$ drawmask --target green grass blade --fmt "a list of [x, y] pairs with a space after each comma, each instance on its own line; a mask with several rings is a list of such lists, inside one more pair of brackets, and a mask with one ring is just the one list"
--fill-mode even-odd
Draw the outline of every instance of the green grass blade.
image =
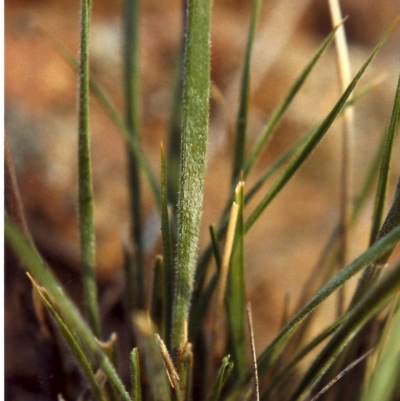
[[383, 147], [378, 184], [376, 193], [370, 239], [370, 245], [374, 242], [378, 236], [381, 227], [383, 216], [388, 183], [390, 164], [393, 144], [396, 130], [397, 130], [398, 122], [400, 114], [400, 74], [399, 77], [390, 121]]
[[261, 397], [261, 400], [266, 400], [270, 399], [270, 394], [281, 381], [286, 378], [290, 377], [290, 373], [300, 361], [310, 353], [314, 349], [335, 332], [341, 323], [343, 319], [339, 319], [341, 320], [336, 321], [314, 338], [298, 352], [294, 355], [292, 359], [277, 373], [273, 376], [264, 392]]
[[[366, 269], [360, 279], [358, 285], [351, 301], [350, 307], [354, 306], [365, 292], [378, 277], [382, 267], [387, 261], [394, 247], [389, 250], [377, 260], [377, 262]], [[382, 238], [395, 228], [400, 226], [400, 177], [397, 184], [396, 191], [392, 205], [377, 238]]]
[[154, 400], [161, 401], [171, 401], [171, 392], [167, 374], [160, 348], [157, 343], [152, 325], [147, 315], [143, 312], [138, 312], [134, 318], [135, 331], [137, 335], [138, 343], [138, 347], [145, 365], [149, 382], [149, 388]]
[[[125, 101], [125, 119], [129, 137], [129, 143], [134, 142], [139, 144], [140, 132], [140, 117], [138, 63], [138, 31], [139, 11], [138, 2], [135, 0], [125, 0], [124, 21], [125, 28], [124, 37], [124, 79]], [[136, 305], [139, 309], [143, 309], [145, 305], [143, 263], [142, 213], [142, 190], [140, 168], [140, 164], [135, 154], [128, 144], [128, 178], [130, 199], [132, 239], [134, 246], [134, 262], [137, 265], [131, 269], [136, 273], [134, 278], [137, 284]]]
[[388, 323], [389, 325], [389, 330], [385, 332], [386, 336], [382, 340], [384, 343], [383, 351], [375, 368], [364, 395], [361, 401], [372, 401], [376, 400], [385, 401], [390, 401], [395, 399], [395, 394], [397, 389], [397, 396], [400, 389], [398, 379], [400, 376], [400, 352], [399, 348], [400, 328], [400, 302], [397, 301], [396, 309], [394, 314]]
[[335, 28], [324, 41], [314, 56], [306, 66], [298, 78], [281, 103], [276, 108], [262, 132], [248, 159], [245, 164], [244, 171], [244, 176], [247, 177], [247, 176], [267, 144], [273, 133], [281, 120], [283, 115], [286, 111], [317, 62], [331, 43], [335, 35], [337, 28]]
[[[269, 368], [278, 358], [287, 343], [304, 320], [307, 317], [329, 296], [342, 285], [366, 266], [383, 256], [400, 241], [400, 227], [397, 227], [387, 235], [378, 241], [366, 251], [343, 269], [320, 290], [308, 303], [305, 307], [301, 310], [289, 321], [266, 349], [261, 354], [258, 358], [258, 368], [260, 379], [266, 374]], [[239, 388], [251, 379], [252, 371], [248, 371], [238, 384]]]
[[226, 296], [226, 305], [228, 320], [229, 352], [232, 355], [235, 367], [234, 370], [237, 377], [241, 376], [246, 368], [246, 353], [247, 349], [245, 341], [246, 335], [246, 304], [246, 289], [244, 267], [244, 235], [243, 218], [244, 196], [244, 183], [240, 182], [236, 189], [235, 201], [239, 208], [236, 226], [233, 249], [232, 251]]
[[33, 285], [42, 302], [54, 320], [64, 339], [78, 362], [78, 363], [98, 400], [106, 401], [106, 397], [104, 393], [96, 379], [90, 359], [86, 354], [79, 343], [63, 320], [61, 315], [57, 312], [57, 301], [51, 298], [45, 289], [37, 285], [35, 281], [30, 277]]
[[95, 264], [95, 237], [93, 195], [93, 191], [90, 146], [89, 109], [89, 39], [91, 4], [91, 0], [81, 0], [81, 39], [79, 77], [79, 131], [78, 148], [79, 170], [79, 220], [80, 242], [82, 259], [83, 277], [83, 285], [86, 308], [91, 328], [98, 338], [100, 334], [100, 322], [98, 309]]
[[132, 401], [142, 401], [142, 397], [140, 377], [140, 362], [138, 349], [135, 347], [131, 352], [131, 386], [132, 388], [131, 393]]
[[168, 206], [167, 177], [165, 155], [163, 145], [161, 148], [161, 225], [162, 245], [164, 269], [163, 286], [163, 325], [162, 338], [168, 345], [171, 337], [172, 307], [173, 299], [173, 258], [171, 226], [169, 217]]
[[229, 354], [223, 358], [221, 366], [219, 370], [215, 381], [212, 387], [210, 394], [207, 399], [209, 401], [219, 401], [220, 399], [222, 390], [234, 367], [234, 363], [230, 359]]
[[175, 274], [174, 308], [172, 330], [172, 349], [176, 350], [186, 341], [185, 337], [187, 329], [189, 310], [192, 292], [202, 205], [207, 143], [209, 111], [210, 57], [210, 0], [189, 0], [187, 3], [184, 77], [183, 92], [183, 124], [181, 149], [180, 190], [178, 204], [178, 238]]
[[23, 264], [28, 270], [38, 285], [46, 289], [51, 298], [57, 300], [57, 306], [59, 312], [72, 334], [82, 345], [86, 352], [91, 352], [93, 356], [105, 373], [108, 379], [115, 387], [123, 400], [130, 401], [130, 398], [123, 385], [114, 367], [109, 359], [102, 349], [89, 327], [80, 314], [75, 305], [66, 294], [61, 285], [49, 269], [43, 262], [38, 253], [6, 217], [5, 220], [5, 236], [7, 241]]
[[245, 55], [244, 66], [241, 84], [239, 108], [236, 126], [236, 142], [235, 151], [233, 159], [232, 184], [234, 187], [238, 180], [244, 164], [246, 141], [246, 136], [248, 112], [248, 108], [250, 88], [250, 77], [251, 55], [254, 41], [255, 33], [259, 17], [262, 0], [253, 0], [253, 7], [251, 20], [247, 43]]
[[256, 194], [274, 173], [287, 162], [297, 153], [300, 151], [300, 150], [311, 137], [314, 132], [310, 132], [302, 137], [292, 146], [278, 159], [274, 163], [273, 165], [269, 167], [261, 174], [259, 178], [245, 195], [245, 204], [249, 202]]
[[395, 266], [376, 284], [350, 312], [348, 316], [333, 337], [319, 355], [313, 364], [307, 371], [303, 378], [289, 399], [291, 401], [304, 400], [308, 395], [311, 389], [332, 364], [340, 353], [368, 320], [379, 312], [390, 300], [396, 292], [400, 291], [400, 262], [397, 262]]
[[321, 124], [314, 132], [312, 136], [297, 155], [295, 155], [284, 171], [274, 183], [270, 189], [257, 206], [248, 219], [245, 224], [245, 231], [247, 232], [257, 220], [262, 213], [269, 204], [297, 171], [315, 148], [326, 133], [344, 106], [348, 98], [367, 67], [371, 62], [383, 44], [389, 33], [387, 33], [378, 44], [356, 75], [352, 81], [328, 115]]

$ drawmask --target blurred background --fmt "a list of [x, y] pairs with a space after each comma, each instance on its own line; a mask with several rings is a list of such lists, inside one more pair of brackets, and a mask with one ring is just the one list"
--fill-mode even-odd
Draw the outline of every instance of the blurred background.
[[[11, 150], [29, 226], [38, 247], [75, 297], [79, 300], [79, 244], [77, 232], [77, 74], [62, 57], [53, 40], [59, 41], [74, 55], [78, 56], [79, 34], [79, 2], [75, 0], [5, 0], [5, 131]], [[289, 309], [293, 308], [308, 274], [313, 268], [339, 217], [341, 121], [338, 121], [296, 177], [272, 204], [250, 232], [246, 244], [247, 292], [253, 308], [257, 349], [263, 348], [277, 332], [281, 319], [284, 300], [289, 297]], [[249, 124], [249, 149], [273, 110], [331, 29], [331, 24], [327, 0], [265, 1], [263, 5], [253, 56]], [[215, 0], [213, 6], [212, 37], [212, 79], [213, 85], [208, 162], [201, 245], [208, 241], [207, 226], [217, 222], [228, 193], [239, 85], [252, 3], [246, 0]], [[95, 99], [91, 103], [92, 156], [94, 177], [98, 272], [102, 305], [107, 311], [113, 309], [123, 288], [123, 244], [129, 239], [129, 219], [126, 168], [126, 152], [122, 136]], [[144, 149], [158, 177], [160, 141], [167, 143], [175, 70], [182, 28], [182, 1], [149, 0], [141, 3], [139, 51], [142, 139]], [[6, 271], [6, 378], [10, 399], [50, 399], [55, 384], [36, 381], [37, 372], [47, 376], [33, 339], [34, 324], [29, 316], [30, 285], [23, 272], [18, 272], [10, 262]], [[389, 119], [399, 70], [400, 27], [396, 27], [388, 41], [366, 73], [358, 87], [373, 83], [378, 83], [355, 107], [355, 145], [354, 165], [356, 193]], [[293, 142], [323, 119], [340, 95], [336, 66], [335, 47], [331, 46], [305, 84], [249, 180], [248, 185]], [[119, 1], [94, 0], [90, 60], [92, 73], [123, 113], [122, 26], [123, 3]], [[400, 0], [391, 0], [354, 2], [347, 0], [342, 2], [342, 13], [349, 16], [345, 26], [349, 42], [353, 76], [400, 10]], [[148, 186], [144, 190], [144, 214], [148, 270], [159, 250], [159, 221]], [[367, 247], [372, 200], [352, 233], [351, 256], [355, 256]], [[398, 140], [395, 146], [389, 195], [390, 200], [400, 172], [399, 145]], [[19, 347], [22, 342], [25, 347], [23, 358]], [[329, 316], [332, 308], [327, 307], [324, 316]]]

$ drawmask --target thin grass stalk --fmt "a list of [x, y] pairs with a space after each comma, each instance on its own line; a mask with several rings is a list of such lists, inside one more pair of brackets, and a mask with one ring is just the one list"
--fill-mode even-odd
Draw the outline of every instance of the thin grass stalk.
[[250, 76], [251, 56], [253, 47], [254, 39], [259, 17], [262, 0], [253, 0], [253, 6], [250, 26], [246, 48], [243, 73], [241, 83], [240, 98], [239, 107], [236, 125], [236, 143], [233, 161], [232, 180], [230, 185], [235, 186], [238, 180], [244, 164], [246, 143], [247, 125], [249, 103], [250, 85]]
[[12, 248], [16, 254], [38, 284], [46, 290], [53, 300], [57, 300], [57, 307], [67, 326], [71, 331], [73, 335], [82, 345], [85, 351], [94, 358], [105, 373], [108, 379], [115, 387], [123, 400], [130, 401], [130, 398], [123, 385], [112, 363], [102, 349], [90, 328], [80, 314], [77, 308], [64, 291], [61, 285], [40, 257], [37, 251], [23, 236], [7, 217], [5, 219], [5, 235], [7, 242]]
[[393, 267], [363, 298], [350, 312], [348, 316], [333, 337], [319, 355], [312, 365], [307, 371], [305, 375], [294, 391], [288, 401], [302, 401], [308, 396], [312, 388], [319, 380], [346, 346], [356, 335], [361, 328], [387, 304], [396, 292], [400, 291], [400, 262], [397, 262]]
[[314, 149], [326, 133], [344, 106], [351, 93], [366, 69], [376, 55], [379, 50], [394, 27], [394, 25], [392, 25], [385, 34], [351, 82], [330, 112], [318, 128], [316, 129], [311, 137], [298, 154], [294, 156], [287, 167], [274, 183], [270, 189], [250, 215], [245, 224], [245, 231], [247, 232], [258, 219], [264, 210], [286, 184], [289, 180], [298, 170]]
[[[339, 257], [339, 263], [340, 267], [346, 266], [348, 255], [349, 227], [352, 203], [353, 173], [354, 133], [354, 109], [351, 105], [344, 110], [341, 155], [342, 159], [341, 168], [340, 210], [341, 230], [341, 245]], [[344, 24], [342, 24], [338, 29], [335, 40], [340, 87], [342, 93], [351, 82], [351, 73], [349, 53]], [[330, 13], [333, 27], [342, 21], [342, 15], [340, 7], [339, 0], [329, 0]], [[344, 287], [338, 291], [336, 310], [337, 317], [341, 315], [344, 309]], [[354, 96], [351, 92], [349, 100]]]
[[[138, 65], [138, 34], [139, 12], [139, 5], [137, 0], [125, 0], [124, 22], [125, 26], [124, 39], [124, 78], [125, 100], [125, 119], [129, 137], [131, 142], [139, 143], [140, 129], [140, 111], [139, 88]], [[143, 260], [144, 252], [143, 248], [142, 223], [142, 189], [140, 169], [140, 164], [137, 159], [135, 154], [128, 145], [128, 175], [130, 199], [131, 221], [131, 236], [134, 246], [134, 259], [135, 267], [131, 266], [132, 274], [136, 283], [135, 287], [136, 293], [136, 307], [142, 310], [145, 306]], [[128, 291], [134, 291], [133, 287], [128, 282]]]
[[336, 383], [340, 380], [346, 375], [354, 368], [362, 362], [369, 356], [372, 351], [372, 349], [371, 349], [360, 357], [351, 363], [344, 369], [338, 374], [325, 386], [315, 395], [314, 395], [310, 401], [316, 401], [325, 393]]
[[210, 52], [210, 21], [211, 9], [209, 0], [188, 0], [186, 4], [185, 55], [183, 94], [183, 111], [180, 177], [180, 190], [178, 204], [178, 239], [175, 272], [174, 309], [172, 327], [172, 348], [176, 353], [186, 342], [187, 328], [192, 292], [203, 196], [209, 114]]
[[93, 194], [92, 173], [90, 147], [89, 106], [89, 39], [91, 7], [91, 0], [81, 0], [81, 33], [79, 79], [79, 130], [78, 147], [79, 169], [79, 220], [80, 242], [83, 272], [83, 283], [85, 303], [90, 325], [95, 335], [100, 337], [100, 323], [97, 298], [97, 293], [95, 263], [95, 236], [94, 215]]

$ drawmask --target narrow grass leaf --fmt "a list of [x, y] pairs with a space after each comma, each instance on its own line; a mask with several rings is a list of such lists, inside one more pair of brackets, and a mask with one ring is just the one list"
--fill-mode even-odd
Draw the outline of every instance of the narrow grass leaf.
[[275, 374], [274, 374], [267, 387], [264, 391], [261, 397], [261, 400], [266, 400], [270, 399], [270, 395], [277, 385], [287, 377], [290, 377], [290, 372], [295, 368], [297, 364], [313, 350], [324, 341], [334, 333], [340, 325], [343, 319], [341, 318], [322, 331], [321, 333], [316, 336], [306, 345], [300, 349], [284, 367]]
[[[393, 248], [400, 240], [400, 227], [397, 227], [387, 235], [378, 241], [356, 259], [344, 268], [319, 291], [283, 328], [271, 343], [261, 354], [258, 358], [258, 367], [261, 380], [271, 366], [281, 354], [285, 346], [304, 320], [330, 295], [347, 281], [361, 270], [368, 264], [373, 262]], [[248, 371], [237, 384], [235, 391], [246, 385], [251, 378], [252, 372]]]
[[399, 347], [400, 329], [400, 303], [398, 299], [395, 309], [396, 309], [394, 314], [387, 323], [389, 326], [389, 330], [385, 332], [386, 336], [381, 340], [384, 344], [382, 354], [374, 370], [371, 378], [368, 383], [368, 386], [362, 399], [362, 401], [372, 401], [376, 400], [385, 401], [390, 401], [394, 399], [397, 390], [397, 396], [400, 389], [398, 379], [400, 376], [400, 351]]
[[386, 198], [389, 175], [390, 164], [394, 139], [396, 130], [397, 130], [400, 113], [400, 74], [399, 77], [391, 116], [384, 142], [381, 162], [378, 183], [376, 193], [370, 238], [370, 245], [377, 239], [382, 222]]
[[193, 286], [203, 195], [209, 116], [210, 57], [210, 21], [211, 9], [209, 0], [190, 0], [186, 3], [185, 56], [183, 92], [183, 110], [180, 177], [180, 188], [178, 204], [178, 239], [175, 272], [174, 306], [172, 330], [172, 349], [176, 350], [186, 342], [185, 335], [187, 331], [189, 312]]
[[[376, 281], [382, 268], [385, 264], [394, 248], [393, 246], [373, 264], [372, 264], [363, 272], [350, 304], [352, 308], [358, 301], [366, 290], [371, 286], [374, 281]], [[399, 177], [393, 202], [383, 225], [378, 235], [378, 240], [397, 227], [400, 227], [400, 179]]]
[[141, 381], [140, 378], [140, 362], [139, 353], [137, 347], [135, 347], [131, 352], [131, 391], [131, 395], [132, 401], [142, 401]]
[[121, 398], [126, 401], [130, 401], [130, 398], [123, 385], [112, 363], [102, 349], [89, 327], [80, 314], [77, 308], [67, 295], [58, 281], [47, 266], [43, 262], [38, 253], [22, 235], [6, 216], [5, 221], [5, 236], [7, 241], [39, 286], [45, 288], [51, 298], [57, 300], [57, 308], [66, 325], [73, 335], [82, 345], [86, 353], [91, 353], [106, 375], [111, 384], [115, 386]]
[[93, 195], [92, 172], [90, 146], [89, 109], [89, 38], [91, 6], [91, 0], [81, 0], [81, 34], [79, 76], [79, 129], [78, 148], [79, 170], [79, 222], [80, 240], [83, 274], [83, 283], [85, 303], [90, 325], [96, 336], [100, 336], [100, 322], [98, 309], [95, 264], [95, 237]]
[[219, 401], [221, 397], [222, 390], [232, 371], [235, 364], [230, 360], [230, 355], [226, 355], [223, 359], [220, 367], [215, 381], [212, 387], [210, 394], [207, 399], [209, 401]]
[[397, 262], [393, 267], [362, 299], [350, 312], [345, 320], [332, 338], [308, 370], [299, 384], [289, 399], [291, 401], [304, 400], [308, 395], [311, 389], [320, 379], [341, 352], [351, 340], [369, 319], [377, 314], [390, 300], [396, 292], [400, 291], [400, 262]]
[[98, 399], [104, 401], [106, 400], [105, 395], [100, 387], [93, 370], [90, 356], [86, 355], [84, 350], [79, 343], [63, 320], [62, 316], [57, 312], [57, 302], [55, 302], [44, 288], [39, 286], [28, 272], [28, 275], [36, 292], [51, 316], [52, 316], [66, 343], [71, 350], [90, 385], [91, 388]]
[[369, 64], [370, 64], [383, 44], [390, 31], [382, 38], [369, 57], [360, 69], [350, 84], [327, 116], [298, 154], [294, 156], [289, 164], [257, 206], [248, 219], [245, 224], [245, 231], [247, 232], [257, 220], [262, 213], [269, 204], [297, 171], [315, 148], [326, 133], [344, 106], [348, 98]]
[[238, 115], [236, 125], [236, 142], [235, 151], [233, 159], [232, 185], [236, 185], [237, 180], [238, 180], [243, 167], [245, 155], [246, 141], [246, 137], [249, 101], [250, 85], [250, 77], [251, 55], [258, 21], [262, 2], [261, 0], [253, 0], [253, 6], [250, 27], [246, 47], [243, 73], [241, 83], [240, 97]]
[[261, 154], [282, 118], [284, 114], [307, 78], [319, 59], [324, 53], [334, 38], [337, 28], [335, 28], [324, 41], [314, 56], [306, 66], [281, 103], [276, 108], [263, 130], [248, 159], [245, 163], [244, 170], [244, 177], [248, 177], [247, 176]]
[[245, 198], [245, 205], [254, 197], [273, 174], [277, 172], [280, 167], [281, 167], [293, 157], [296, 153], [300, 152], [300, 150], [308, 141], [314, 132], [310, 132], [302, 137], [294, 144], [280, 157], [270, 166], [264, 171], [253, 185], [246, 193]]
[[[124, 40], [124, 79], [125, 101], [125, 117], [126, 125], [130, 139], [128, 143], [133, 142], [139, 143], [140, 133], [140, 111], [138, 65], [138, 34], [139, 8], [137, 0], [125, 0], [124, 25], [125, 25]], [[135, 154], [128, 144], [128, 176], [130, 201], [132, 240], [135, 248], [134, 257], [135, 268], [133, 268], [135, 275], [134, 279], [137, 283], [137, 307], [141, 309], [145, 307], [143, 260], [142, 215], [142, 190], [140, 168], [140, 164]]]
[[234, 370], [237, 377], [240, 377], [244, 372], [246, 368], [246, 344], [245, 340], [246, 326], [246, 314], [245, 310], [246, 298], [246, 289], [244, 267], [244, 229], [243, 224], [244, 192], [244, 183], [240, 182], [236, 188], [235, 202], [238, 206], [238, 214], [234, 239], [234, 243], [231, 257], [226, 296], [226, 305], [228, 320], [229, 353], [232, 355], [235, 366]]

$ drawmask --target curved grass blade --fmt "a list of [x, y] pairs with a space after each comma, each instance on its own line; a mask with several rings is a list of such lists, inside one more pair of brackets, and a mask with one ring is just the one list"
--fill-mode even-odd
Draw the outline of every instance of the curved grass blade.
[[308, 395], [311, 389], [332, 364], [337, 357], [346, 346], [362, 327], [385, 306], [386, 306], [395, 293], [400, 291], [400, 262], [397, 262], [395, 266], [376, 284], [350, 312], [348, 316], [333, 337], [319, 355], [312, 365], [307, 371], [303, 378], [288, 401], [296, 401], [304, 400]]
[[187, 6], [184, 77], [183, 94], [183, 124], [181, 150], [180, 189], [178, 204], [178, 239], [175, 269], [175, 284], [173, 308], [172, 341], [171, 340], [172, 350], [176, 351], [186, 343], [187, 327], [192, 292], [203, 196], [209, 114], [210, 60], [210, 0], [188, 0]]
[[[344, 268], [332, 279], [310, 300], [308, 304], [293, 317], [291, 321], [287, 323], [271, 343], [261, 354], [258, 358], [258, 364], [259, 374], [261, 379], [267, 372], [269, 368], [277, 359], [282, 352], [285, 346], [303, 321], [307, 317], [330, 295], [352, 277], [366, 266], [384, 255], [400, 241], [400, 227], [398, 227], [378, 241], [366, 251], [351, 263]], [[248, 371], [235, 387], [236, 391], [248, 383], [252, 376], [252, 372]]]
[[399, 77], [391, 116], [386, 136], [384, 142], [378, 182], [376, 193], [372, 223], [370, 238], [370, 245], [377, 239], [382, 222], [386, 198], [392, 149], [396, 130], [398, 126], [398, 122], [400, 114], [400, 74]]
[[90, 360], [86, 355], [82, 348], [63, 320], [61, 315], [57, 312], [57, 303], [48, 293], [44, 288], [39, 286], [28, 272], [28, 276], [32, 283], [32, 284], [40, 299], [56, 323], [65, 341], [68, 345], [78, 362], [80, 367], [89, 383], [91, 388], [98, 399], [102, 401], [106, 401], [106, 397], [99, 385], [96, 379]]
[[343, 319], [342, 317], [341, 319], [336, 321], [314, 338], [298, 352], [294, 355], [292, 359], [276, 374], [272, 378], [267, 387], [261, 396], [261, 400], [266, 400], [270, 399], [271, 393], [280, 382], [287, 377], [290, 377], [290, 373], [301, 360], [308, 355], [311, 351], [334, 333], [340, 325]]
[[52, 299], [56, 299], [59, 312], [72, 334], [82, 345], [85, 351], [90, 353], [106, 374], [108, 379], [115, 387], [123, 400], [130, 401], [130, 398], [123, 385], [113, 365], [99, 344], [89, 327], [80, 314], [75, 305], [70, 299], [64, 291], [61, 285], [49, 269], [44, 263], [37, 252], [14, 226], [6, 216], [5, 221], [5, 235], [8, 242], [16, 254], [38, 284], [46, 290]]
[[90, 147], [89, 108], [89, 39], [91, 4], [91, 0], [81, 0], [81, 37], [80, 54], [79, 77], [79, 131], [78, 148], [79, 170], [79, 220], [80, 242], [82, 258], [84, 296], [85, 300], [87, 313], [91, 327], [96, 336], [100, 336], [100, 322], [98, 309], [95, 264], [95, 237], [93, 195], [92, 173]]
[[135, 347], [131, 352], [131, 386], [132, 388], [131, 393], [132, 401], [142, 401], [142, 394], [140, 380], [140, 364], [139, 353], [137, 347]]
[[243, 167], [245, 155], [247, 122], [248, 112], [248, 107], [250, 88], [250, 77], [251, 55], [254, 41], [255, 33], [259, 17], [262, 0], [253, 0], [253, 6], [250, 26], [246, 48], [243, 73], [242, 77], [240, 95], [240, 100], [237, 120], [236, 125], [236, 142], [235, 151], [233, 159], [232, 185], [236, 185]]
[[[124, 79], [125, 101], [125, 119], [129, 137], [129, 142], [134, 142], [139, 143], [140, 133], [140, 117], [138, 63], [138, 33], [139, 9], [137, 0], [125, 0], [124, 25], [125, 25], [124, 40]], [[137, 284], [136, 305], [139, 309], [143, 309], [145, 306], [143, 262], [142, 213], [142, 190], [140, 170], [140, 164], [135, 154], [128, 145], [128, 176], [130, 200], [132, 239], [135, 248], [134, 257], [135, 268], [131, 267], [135, 274], [134, 278]]]
[[247, 232], [257, 220], [264, 210], [291, 178], [298, 170], [314, 149], [326, 133], [344, 106], [348, 98], [367, 67], [371, 62], [383, 44], [393, 27], [392, 26], [378, 44], [356, 75], [352, 81], [333, 108], [318, 128], [316, 129], [311, 137], [301, 150], [301, 152], [295, 155], [287, 167], [260, 202], [249, 217], [245, 224], [245, 231]]
[[245, 163], [244, 168], [244, 177], [246, 178], [252, 168], [260, 155], [267, 144], [276, 128], [282, 119], [283, 115], [286, 111], [319, 59], [331, 43], [338, 27], [336, 27], [326, 38], [314, 56], [306, 66], [298, 78], [281, 103], [276, 108], [262, 132], [248, 159]]
[[368, 386], [361, 401], [372, 401], [376, 400], [385, 401], [390, 401], [395, 399], [395, 393], [399, 391], [398, 377], [400, 377], [400, 353], [398, 345], [398, 340], [400, 337], [400, 303], [398, 299], [394, 314], [387, 323], [388, 323], [390, 327], [382, 341], [384, 341], [384, 345], [382, 354], [378, 362], [368, 383]]

